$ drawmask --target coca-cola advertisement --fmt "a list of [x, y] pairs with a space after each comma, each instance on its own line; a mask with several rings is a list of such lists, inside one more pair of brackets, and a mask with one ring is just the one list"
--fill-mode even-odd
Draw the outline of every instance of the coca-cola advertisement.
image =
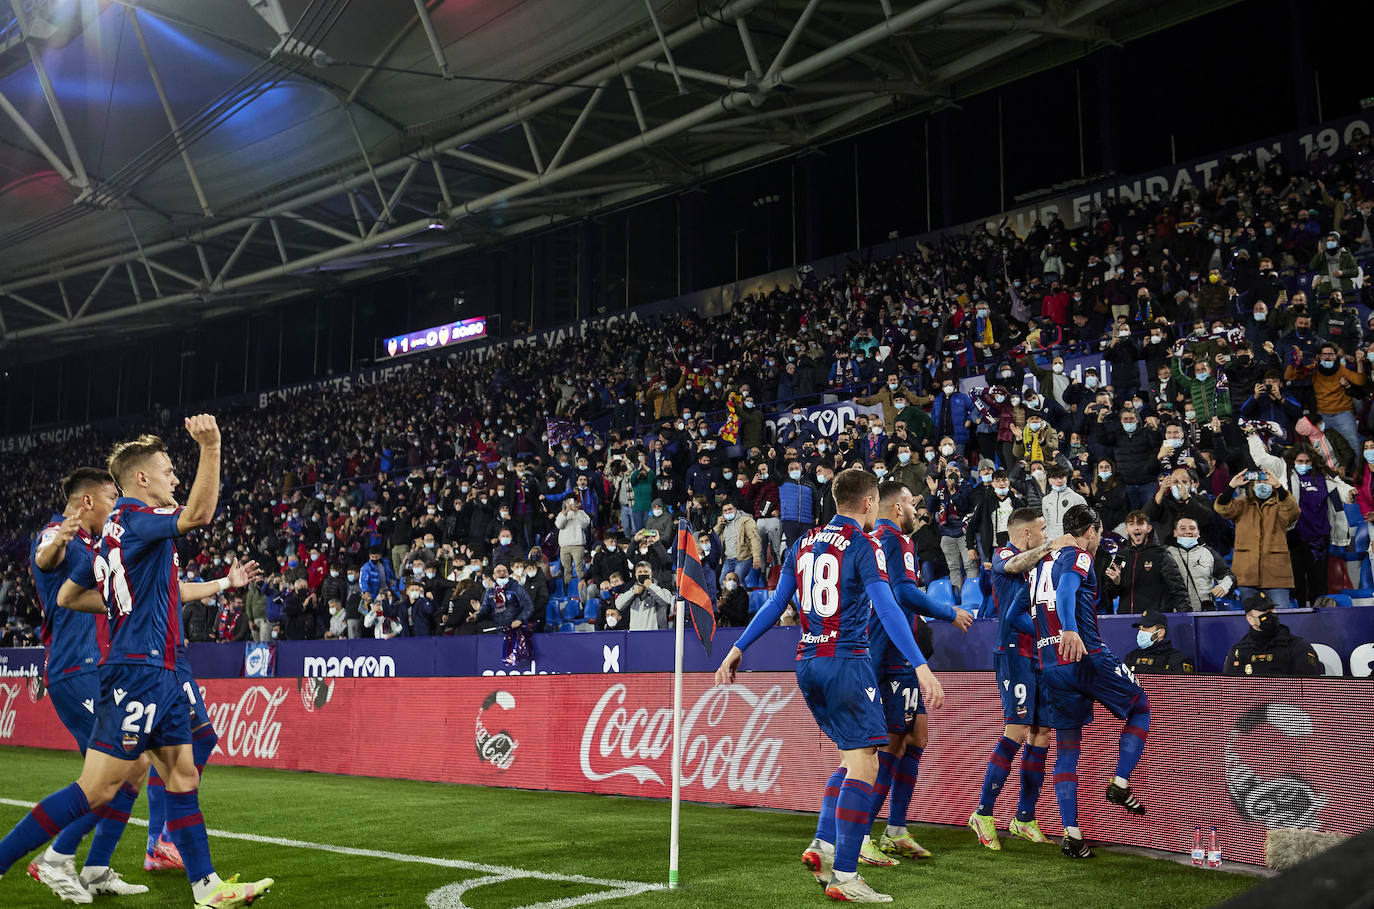
[[[208, 680], [201, 685], [220, 739], [216, 763], [368, 776], [667, 798], [671, 789], [672, 675], [656, 673], [444, 679], [309, 678], [266, 680]], [[1144, 759], [1131, 781], [1150, 813], [1137, 819], [1106, 803], [1103, 794], [1114, 771], [1121, 723], [1100, 710], [1085, 734], [1079, 773], [1081, 824], [1090, 838], [1180, 852], [1190, 850], [1194, 826], [1218, 827], [1225, 858], [1262, 864], [1264, 835], [1270, 828], [1303, 826], [1354, 834], [1374, 824], [1374, 807], [1362, 796], [1363, 778], [1374, 761], [1374, 688], [1341, 680], [1280, 680], [1145, 676], [1153, 714]], [[746, 673], [730, 688], [713, 687], [710, 675], [693, 673], [684, 680], [683, 798], [692, 801], [815, 811], [821, 787], [838, 760], [836, 749], [818, 732], [790, 673]], [[931, 742], [921, 761], [911, 820], [963, 825], [976, 802], [988, 759], [1001, 731], [1000, 703], [990, 673], [944, 673], [947, 705], [930, 716]], [[17, 680], [0, 684], [0, 744], [73, 748], [42, 692]], [[1047, 833], [1059, 833], [1053, 787], [1046, 785], [1038, 816]], [[1015, 776], [997, 812], [1004, 821], [1015, 807]]]

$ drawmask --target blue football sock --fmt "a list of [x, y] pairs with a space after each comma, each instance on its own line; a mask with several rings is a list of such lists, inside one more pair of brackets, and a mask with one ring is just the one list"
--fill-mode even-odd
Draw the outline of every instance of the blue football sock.
[[208, 837], [198, 803], [198, 790], [182, 793], [168, 790], [166, 794], [167, 816], [167, 826], [170, 836], [177, 847], [184, 863], [188, 878], [193, 884], [214, 873], [208, 843]]
[[834, 870], [840, 873], [856, 873], [859, 852], [870, 831], [870, 811], [874, 795], [873, 785], [860, 780], [847, 778], [843, 782], [835, 812], [836, 828], [836, 851]]
[[1011, 771], [1011, 766], [1022, 744], [1003, 735], [999, 740], [988, 763], [976, 813], [987, 816], [993, 813], [996, 800]]
[[1042, 789], [1045, 776], [1045, 763], [1048, 750], [1048, 746], [1043, 747], [1027, 745], [1022, 758], [1020, 775], [1021, 788], [1016, 819], [1024, 823], [1035, 819], [1036, 806]]
[[138, 794], [137, 790], [126, 782], [107, 805], [93, 813], [100, 815], [100, 821], [93, 838], [90, 850], [84, 862], [86, 867], [104, 867], [109, 865], [111, 857], [129, 821], [130, 813]]
[[100, 819], [94, 812], [90, 812], [72, 823], [65, 826], [54, 840], [51, 847], [54, 852], [66, 856], [74, 856], [82, 839], [94, 828]]
[[166, 808], [165, 785], [155, 768], [151, 768], [146, 789], [149, 811], [148, 831], [146, 851], [150, 856], [154, 851], [158, 840], [162, 835], [166, 820]]
[[905, 827], [907, 823], [907, 816], [919, 770], [919, 761], [924, 749], [909, 746], [896, 768], [890, 801], [889, 826], [896, 827]]
[[207, 724], [194, 731], [192, 735], [193, 761], [198, 771], [202, 774], [219, 739], [212, 725]]
[[85, 793], [74, 783], [63, 789], [51, 794], [34, 807], [0, 842], [0, 874], [4, 874], [17, 861], [55, 836], [64, 828], [89, 813], [90, 809]]
[[874, 802], [870, 816], [870, 828], [879, 813], [891, 789], [897, 760], [895, 756], [889, 752], [880, 750], [878, 754], [879, 766], [876, 781], [874, 787], [875, 793]]
[[845, 767], [839, 767], [832, 773], [825, 787], [816, 832], [816, 839], [835, 845], [835, 813], [841, 788], [846, 776], [846, 771]]
[[1127, 780], [1138, 764], [1143, 754], [1150, 723], [1150, 714], [1147, 701], [1142, 694], [1140, 701], [1133, 704], [1120, 738], [1119, 753], [1116, 775]]
[[1078, 827], [1078, 780], [1077, 769], [1081, 748], [1082, 729], [1062, 729], [1057, 731], [1056, 748], [1057, 752], [1053, 780], [1062, 823], [1066, 827]]

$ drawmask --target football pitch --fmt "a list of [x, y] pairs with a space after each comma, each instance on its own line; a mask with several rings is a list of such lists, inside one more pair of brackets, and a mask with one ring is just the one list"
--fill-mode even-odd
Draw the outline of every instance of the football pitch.
[[[214, 766], [210, 764], [200, 791], [216, 866], [221, 876], [274, 877], [277, 883], [260, 907], [432, 907], [436, 909], [558, 909], [588, 904], [614, 909], [722, 907], [745, 909], [830, 905], [798, 858], [814, 831], [814, 816], [685, 804], [682, 817], [682, 888], [665, 890], [669, 815], [666, 803], [641, 799], [511, 790]], [[1099, 850], [1095, 861], [1071, 862], [1051, 847], [1006, 838], [1001, 854], [984, 850], [968, 830], [916, 827], [912, 832], [936, 857], [864, 872], [876, 889], [894, 895], [894, 905], [967, 909], [971, 906], [1196, 907], [1212, 905], [1263, 882], [1254, 877], [1201, 869], [1166, 861]], [[73, 780], [81, 766], [75, 753], [0, 747], [0, 828], [7, 829], [24, 816], [25, 806]], [[129, 880], [152, 888], [146, 896], [96, 897], [96, 905], [189, 907], [192, 903], [184, 874], [142, 872], [143, 827], [131, 824], [112, 863]], [[0, 906], [26, 908], [65, 905], [23, 871], [27, 860], [0, 880]], [[133, 818], [146, 818], [146, 801], [140, 796]], [[1053, 812], [1052, 790], [1041, 807]]]

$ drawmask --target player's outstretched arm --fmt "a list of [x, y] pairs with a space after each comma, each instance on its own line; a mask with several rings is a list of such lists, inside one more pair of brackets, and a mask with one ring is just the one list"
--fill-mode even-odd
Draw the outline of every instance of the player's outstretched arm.
[[1049, 552], [1075, 544], [1074, 537], [1066, 534], [1032, 549], [1019, 553], [1004, 562], [1005, 572], [1011, 574], [1020, 574], [1029, 571], [1045, 557]]
[[75, 536], [81, 525], [85, 512], [84, 506], [81, 513], [65, 518], [49, 539], [41, 543], [35, 554], [35, 563], [40, 570], [52, 571], [63, 561], [67, 545]]
[[181, 602], [186, 603], [202, 600], [228, 589], [243, 587], [262, 580], [262, 573], [256, 561], [250, 560], [239, 564], [236, 559], [231, 559], [228, 572], [225, 577], [214, 581], [202, 582], [180, 582], [179, 586]]
[[716, 671], [715, 684], [722, 685], [733, 683], [743, 652], [765, 632], [776, 624], [796, 591], [795, 547], [787, 553], [777, 587], [770, 597], [754, 616]]
[[97, 614], [107, 612], [103, 599], [96, 590], [84, 588], [69, 579], [63, 583], [58, 593], [57, 602], [59, 606], [73, 611]]
[[177, 530], [181, 534], [209, 525], [214, 517], [217, 506], [220, 482], [221, 450], [221, 435], [214, 416], [202, 414], [185, 418], [185, 424], [188, 432], [200, 447], [199, 461], [196, 475], [184, 509], [178, 517]]
[[1018, 596], [1008, 608], [1006, 614], [1007, 621], [1018, 631], [1034, 637], [1038, 634], [1027, 610], [1029, 601]]

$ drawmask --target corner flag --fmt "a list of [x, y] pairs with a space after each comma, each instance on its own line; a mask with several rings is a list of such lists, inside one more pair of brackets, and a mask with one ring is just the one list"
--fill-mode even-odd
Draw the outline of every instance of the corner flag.
[[679, 596], [688, 604], [692, 624], [708, 656], [711, 655], [712, 643], [716, 626], [713, 603], [706, 589], [704, 568], [701, 562], [695, 533], [685, 519], [679, 519], [676, 566], [676, 582]]

